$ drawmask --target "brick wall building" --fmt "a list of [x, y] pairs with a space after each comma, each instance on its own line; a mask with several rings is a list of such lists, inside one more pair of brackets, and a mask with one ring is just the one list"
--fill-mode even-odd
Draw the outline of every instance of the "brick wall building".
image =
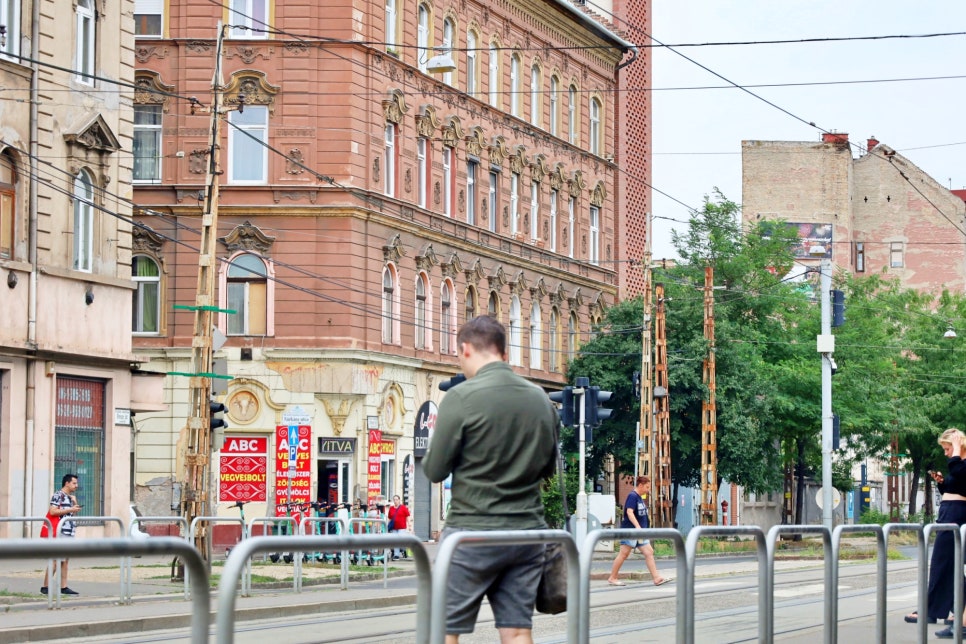
[[[219, 92], [226, 107], [221, 134], [218, 289], [221, 306], [238, 312], [219, 315], [218, 327], [228, 340], [215, 356], [227, 360], [228, 435], [254, 438], [260, 470], [249, 490], [221, 488], [219, 499], [240, 493], [255, 495], [250, 515], [273, 514], [285, 477], [276, 478], [276, 426], [300, 414], [309, 421], [310, 497], [341, 502], [402, 494], [414, 510], [416, 533], [428, 538], [445, 512], [445, 491], [432, 489], [422, 475], [413, 438], [418, 409], [441, 399], [437, 384], [457, 371], [455, 331], [465, 318], [489, 312], [509, 326], [509, 360], [519, 372], [548, 389], [561, 385], [565, 362], [620, 293], [616, 263], [620, 227], [616, 185], [614, 95], [618, 66], [631, 44], [566, 0], [465, 1], [449, 3], [398, 0], [263, 3], [230, 2], [230, 8], [197, 0], [145, 4], [138, 23], [135, 122], [135, 196], [144, 230], [135, 232], [136, 266], [143, 268], [134, 320], [137, 350], [152, 355], [156, 370], [188, 370], [193, 318], [172, 305], [193, 303], [197, 280], [198, 240], [211, 117], [187, 96], [210, 104], [218, 19], [228, 25]], [[164, 512], [182, 467], [175, 444], [187, 414], [187, 380], [169, 378], [170, 413], [141, 419], [137, 444], [137, 494], [144, 512]], [[456, 63], [453, 71], [432, 74], [432, 57], [449, 52]], [[235, 467], [234, 455], [216, 454], [215, 463]]]

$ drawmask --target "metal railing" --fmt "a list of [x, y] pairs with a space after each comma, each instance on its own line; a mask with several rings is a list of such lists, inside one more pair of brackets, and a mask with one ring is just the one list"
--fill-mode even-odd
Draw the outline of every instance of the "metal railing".
[[[348, 534], [348, 523], [343, 519], [336, 517], [304, 517], [299, 526], [299, 534], [303, 536], [313, 536], [306, 533], [307, 526], [312, 525], [326, 526], [332, 524], [337, 525], [337, 535]], [[348, 550], [339, 551], [340, 563], [340, 587], [343, 591], [348, 589], [349, 571]]]
[[51, 559], [71, 557], [88, 558], [109, 555], [118, 555], [124, 558], [147, 555], [179, 555], [186, 564], [186, 570], [192, 570], [193, 598], [191, 629], [191, 641], [195, 644], [202, 644], [208, 642], [209, 612], [209, 580], [205, 563], [197, 550], [183, 539], [171, 537], [160, 537], [144, 540], [135, 540], [126, 537], [118, 539], [100, 539], [92, 540], [70, 539], [30, 539], [0, 540], [0, 560], [31, 558]]
[[429, 558], [422, 543], [415, 535], [395, 533], [374, 535], [329, 535], [266, 537], [253, 537], [244, 541], [233, 549], [226, 562], [218, 588], [218, 607], [216, 621], [216, 643], [221, 644], [232, 644], [234, 640], [234, 623], [235, 591], [246, 562], [255, 554], [283, 549], [300, 553], [322, 550], [347, 550], [358, 547], [386, 548], [396, 546], [412, 549], [417, 574], [416, 635], [416, 644], [426, 644], [429, 640], [428, 621], [424, 616], [430, 614], [433, 589], [432, 574]]
[[[115, 524], [119, 527], [119, 538], [127, 538], [125, 524], [121, 518], [110, 516], [73, 516], [68, 519], [74, 523], [75, 528], [81, 525], [98, 523], [109, 524]], [[120, 604], [130, 603], [130, 590], [128, 583], [131, 577], [130, 569], [132, 565], [130, 557], [120, 557]], [[54, 606], [59, 609], [61, 605], [61, 567], [54, 564], [54, 572], [50, 579], [49, 595], [53, 595]], [[57, 537], [62, 537], [62, 530], [67, 521], [61, 520], [57, 527]], [[59, 542], [67, 542], [66, 537]]]
[[[609, 539], [639, 540], [652, 539], [672, 540], [677, 556], [677, 574], [679, 582], [676, 587], [676, 598], [677, 612], [682, 612], [686, 600], [687, 587], [679, 580], [684, 580], [686, 576], [685, 544], [683, 535], [678, 530], [667, 528], [649, 528], [645, 529], [609, 529], [595, 530], [588, 533], [580, 549], [580, 577], [579, 590], [580, 594], [579, 615], [579, 634], [578, 641], [585, 644], [590, 641], [589, 627], [591, 570], [595, 548], [598, 541]], [[678, 641], [683, 641], [686, 636], [684, 620], [677, 620], [676, 628]]]
[[[239, 517], [198, 516], [192, 519], [186, 537], [187, 543], [193, 543], [198, 527], [202, 523], [208, 524], [223, 523], [233, 523], [241, 525], [242, 534], [245, 535], [245, 525], [243, 520]], [[186, 568], [184, 574], [186, 583], [188, 582], [190, 571]], [[208, 535], [209, 539], [208, 546], [209, 551], [211, 550], [210, 535]], [[190, 597], [190, 585], [187, 594], [186, 599]]]
[[[26, 516], [22, 517], [0, 517], [0, 523], [20, 523], [24, 524], [33, 523], [43, 523], [50, 535], [53, 531], [53, 527], [51, 521], [45, 516]], [[47, 573], [48, 579], [53, 578], [54, 574], [54, 560], [50, 559], [47, 563]], [[48, 609], [52, 609], [54, 600], [53, 595], [48, 592], [46, 599]]]
[[[131, 529], [140, 529], [140, 525], [151, 523], [174, 524], [179, 526], [179, 533], [187, 542], [188, 538], [188, 530], [189, 526], [186, 518], [174, 516], [139, 516], [132, 520]], [[190, 596], [188, 575], [184, 575], [184, 596], [187, 601]], [[130, 588], [131, 584], [130, 577], [128, 581]]]
[[[462, 531], [449, 534], [440, 543], [435, 562], [435, 570], [432, 576], [432, 606], [430, 612], [430, 622], [429, 643], [434, 644], [444, 644], [446, 636], [446, 591], [450, 565], [454, 553], [459, 546], [481, 546], [561, 543], [567, 560], [567, 638], [569, 642], [577, 642], [579, 637], [580, 599], [580, 564], [576, 545], [570, 533], [563, 530], [539, 530], [485, 531]], [[419, 633], [417, 629], [417, 640], [421, 642]]]
[[[350, 518], [348, 527], [350, 534], [353, 530], [353, 526], [356, 525], [364, 527], [369, 531], [369, 526], [379, 526], [378, 532], [374, 531], [369, 532], [366, 534], [388, 534], [388, 520], [374, 517], [356, 517]], [[383, 565], [383, 587], [388, 588], [388, 564], [390, 557], [390, 553], [388, 549], [383, 551], [382, 559]], [[375, 556], [372, 555], [370, 550], [370, 561], [374, 561]], [[356, 533], [357, 536], [361, 533]]]
[[824, 603], [824, 630], [825, 642], [833, 641], [833, 631], [836, 627], [833, 617], [837, 600], [835, 589], [837, 577], [837, 558], [833, 557], [833, 549], [829, 532], [824, 526], [814, 525], [807, 526], [797, 525], [775, 525], [766, 534], [766, 582], [762, 591], [767, 603], [763, 612], [766, 618], [765, 631], [767, 643], [774, 640], [774, 601], [775, 555], [779, 537], [783, 535], [794, 535], [817, 534], [821, 536], [823, 541], [825, 598]]
[[844, 533], [874, 533], [876, 540], [877, 571], [876, 578], [876, 636], [875, 641], [885, 644], [886, 640], [887, 565], [888, 561], [885, 533], [882, 527], [878, 525], [839, 525], [832, 532], [832, 557], [834, 562], [833, 577], [831, 581], [827, 580], [827, 590], [826, 597], [831, 596], [833, 612], [827, 618], [834, 626], [833, 641], [837, 641], [838, 633], [838, 585], [841, 545], [841, 538]]

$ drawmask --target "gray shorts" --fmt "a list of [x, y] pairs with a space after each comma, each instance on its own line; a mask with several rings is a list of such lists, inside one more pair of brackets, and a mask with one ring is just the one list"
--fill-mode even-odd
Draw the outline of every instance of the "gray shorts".
[[650, 544], [650, 540], [621, 540], [619, 544], [624, 545], [631, 547], [632, 549], [636, 549]]
[[[447, 613], [447, 634], [455, 635], [473, 632], [483, 596], [489, 600], [497, 628], [532, 629], [532, 616], [542, 569], [544, 545], [478, 546], [463, 544], [454, 551], [447, 581], [446, 609]], [[442, 532], [440, 542], [450, 535], [463, 529], [446, 527]]]

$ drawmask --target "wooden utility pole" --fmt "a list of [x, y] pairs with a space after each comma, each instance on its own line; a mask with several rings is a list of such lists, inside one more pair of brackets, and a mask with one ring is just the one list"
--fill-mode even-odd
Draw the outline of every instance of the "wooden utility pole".
[[701, 492], [701, 525], [717, 525], [717, 491], [716, 417], [715, 335], [714, 326], [713, 267], [707, 266], [705, 270], [704, 301], [704, 337], [708, 344], [708, 356], [703, 362], [703, 381], [708, 393], [707, 400], [702, 402]]
[[651, 326], [652, 304], [651, 281], [652, 277], [651, 268], [651, 255], [648, 242], [648, 248], [645, 252], [644, 257], [643, 327], [642, 332], [642, 362], [640, 380], [640, 430], [638, 438], [638, 473], [652, 480], [652, 489], [656, 489], [654, 482], [653, 439], [653, 385], [652, 374], [653, 370], [652, 357]]
[[887, 490], [890, 522], [899, 522], [901, 518], [899, 495], [899, 441], [898, 432], [894, 431], [891, 436], [889, 466], [886, 476], [887, 480]]
[[[190, 526], [195, 517], [210, 516], [212, 487], [210, 483], [212, 454], [210, 419], [211, 378], [213, 378], [212, 313], [218, 311], [215, 289], [220, 162], [220, 118], [221, 66], [224, 29], [219, 21], [212, 90], [211, 120], [206, 181], [202, 221], [196, 297], [194, 306], [189, 307], [194, 313], [191, 372], [189, 376], [189, 412], [184, 443], [184, 478], [182, 484], [181, 513]], [[210, 552], [207, 526], [203, 527], [190, 537], [198, 550], [210, 561]]]
[[671, 455], [669, 413], [667, 346], [664, 287], [662, 283], [654, 286], [656, 303], [655, 328], [655, 375], [653, 395], [654, 401], [654, 475], [652, 486], [655, 502], [651, 518], [653, 527], [673, 527], [674, 519], [672, 508], [671, 469]]

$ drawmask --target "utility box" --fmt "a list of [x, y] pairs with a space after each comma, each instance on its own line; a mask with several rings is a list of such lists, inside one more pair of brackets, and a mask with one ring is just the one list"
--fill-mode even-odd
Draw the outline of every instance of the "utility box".
[[[619, 523], [615, 524], [616, 512], [616, 497], [613, 495], [608, 495], [596, 493], [588, 494], [588, 513], [598, 519], [601, 528], [614, 528], [619, 527]], [[597, 543], [594, 551], [601, 551], [610, 553], [614, 553], [614, 542], [611, 540], [602, 540]], [[588, 523], [588, 530], [592, 529]]]

